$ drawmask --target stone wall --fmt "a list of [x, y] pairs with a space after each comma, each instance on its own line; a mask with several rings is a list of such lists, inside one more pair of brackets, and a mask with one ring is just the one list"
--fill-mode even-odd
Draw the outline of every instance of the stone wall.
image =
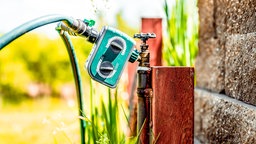
[[199, 53], [197, 57], [195, 67], [197, 79], [197, 87], [195, 90], [195, 135], [202, 143], [256, 143], [256, 0], [198, 0], [200, 26], [199, 33]]

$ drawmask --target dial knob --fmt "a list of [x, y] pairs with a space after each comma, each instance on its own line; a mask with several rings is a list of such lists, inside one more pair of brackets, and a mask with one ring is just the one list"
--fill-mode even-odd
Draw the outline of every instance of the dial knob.
[[120, 53], [124, 47], [124, 45], [122, 41], [118, 39], [115, 39], [110, 42], [110, 46], [111, 50], [115, 53]]
[[105, 76], [109, 76], [114, 70], [114, 68], [112, 64], [108, 61], [103, 61], [105, 62], [102, 62], [99, 69], [101, 74], [103, 74]]

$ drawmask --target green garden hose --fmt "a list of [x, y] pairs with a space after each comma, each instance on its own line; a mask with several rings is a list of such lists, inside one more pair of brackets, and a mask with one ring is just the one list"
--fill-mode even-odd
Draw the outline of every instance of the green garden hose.
[[49, 16], [44, 16], [30, 21], [12, 30], [6, 34], [1, 37], [0, 38], [0, 50], [2, 49], [11, 42], [24, 34], [32, 30], [37, 28], [48, 24], [57, 22], [61, 21], [65, 21], [66, 23], [71, 24], [73, 23], [73, 19], [72, 18], [61, 15], [47, 15]]
[[[42, 17], [30, 21], [14, 29], [8, 33], [0, 37], [0, 50], [1, 50], [7, 45], [14, 40], [18, 38], [24, 34], [32, 30], [37, 28], [48, 24], [57, 22], [62, 21], [69, 25], [72, 25], [74, 21], [72, 18], [60, 15], [50, 15]], [[64, 34], [60, 33], [60, 35], [65, 43], [69, 56], [74, 76], [77, 94], [79, 113], [79, 117], [83, 117], [84, 112], [83, 110], [82, 91], [82, 84], [81, 79], [80, 72], [76, 58], [75, 52], [72, 44], [71, 41], [66, 32], [62, 33]], [[80, 119], [81, 142], [81, 144], [85, 144], [85, 128], [86, 126], [84, 120]]]
[[[65, 44], [68, 52], [72, 68], [75, 81], [76, 85], [76, 89], [78, 98], [78, 100], [79, 116], [84, 117], [83, 105], [82, 96], [82, 83], [80, 73], [79, 66], [76, 57], [74, 48], [68, 35], [67, 32], [62, 32], [64, 33], [59, 32], [59, 33]], [[84, 144], [85, 142], [85, 131], [86, 125], [85, 121], [80, 118], [79, 120], [80, 120], [81, 138], [81, 143]]]

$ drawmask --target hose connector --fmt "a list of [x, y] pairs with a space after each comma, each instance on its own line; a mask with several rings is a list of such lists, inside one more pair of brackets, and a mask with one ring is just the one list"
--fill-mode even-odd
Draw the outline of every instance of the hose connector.
[[58, 29], [66, 31], [71, 35], [76, 36], [82, 36], [87, 38], [87, 42], [88, 41], [92, 43], [95, 43], [99, 35], [99, 34], [97, 30], [91, 27], [92, 26], [94, 25], [94, 21], [90, 21], [86, 20], [83, 21], [79, 19], [75, 19], [72, 24], [70, 24], [63, 22], [59, 23], [58, 27], [56, 28]]
[[132, 52], [132, 53], [129, 59], [129, 62], [133, 63], [138, 60], [140, 59], [139, 53], [140, 54], [138, 50], [136, 49], [135, 48]]

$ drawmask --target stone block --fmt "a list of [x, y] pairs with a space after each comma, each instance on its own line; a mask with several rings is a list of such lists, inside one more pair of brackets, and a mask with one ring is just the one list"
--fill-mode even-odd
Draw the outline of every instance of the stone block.
[[248, 33], [250, 34], [245, 34], [239, 35], [241, 34], [232, 35], [228, 36], [226, 40], [226, 44], [225, 71], [225, 91], [227, 95], [251, 104], [256, 105], [256, 33]]
[[216, 28], [217, 36], [222, 35], [224, 34], [222, 33], [233, 34], [244, 34], [254, 32], [256, 31], [256, 1], [254, 0], [215, 0], [215, 14]]
[[197, 87], [205, 88], [212, 91], [218, 92], [222, 92], [224, 89], [224, 65], [225, 49], [219, 45], [219, 43], [217, 39], [211, 38], [212, 39], [204, 40], [200, 39], [199, 42], [199, 51], [198, 55], [196, 59], [195, 66], [196, 78], [197, 84], [196, 82]]
[[242, 102], [224, 95], [219, 94], [215, 94], [205, 90], [199, 89], [195, 89], [195, 137], [203, 143], [247, 143], [249, 144], [256, 143], [256, 109], [254, 106], [246, 104]]
[[[256, 97], [255, 90], [247, 91], [252, 93], [245, 95], [242, 92], [234, 92], [234, 83], [231, 87], [231, 80], [233, 71], [238, 72], [234, 66], [234, 71], [227, 67], [231, 65], [237, 66], [237, 63], [227, 62], [230, 58], [225, 58], [229, 53], [226, 54], [226, 46], [232, 49], [235, 45], [230, 43], [229, 41], [233, 34], [245, 34], [256, 31], [256, 0], [246, 0], [242, 1], [236, 0], [198, 0], [200, 26], [199, 35], [199, 53], [196, 59], [195, 68], [196, 73], [197, 77], [197, 86], [200, 87], [217, 92], [226, 92], [223, 90], [227, 90], [228, 95], [244, 100], [252, 104], [256, 104], [255, 98], [251, 99], [253, 96]], [[249, 89], [251, 89], [251, 87], [255, 87], [255, 69], [249, 66], [244, 68], [251, 68], [248, 70], [252, 73], [246, 75], [250, 75], [249, 78], [243, 79], [242, 83], [246, 84], [246, 80], [249, 80], [248, 85], [250, 84]], [[243, 56], [242, 52], [241, 54], [237, 54], [245, 59], [247, 56], [250, 60], [250, 63], [255, 65], [255, 56], [248, 57], [247, 55]], [[252, 47], [248, 52], [255, 51]], [[244, 99], [241, 99], [241, 95], [243, 95]], [[234, 39], [232, 43], [236, 43]], [[230, 70], [226, 73], [225, 70]], [[234, 95], [239, 94], [239, 97]], [[243, 64], [250, 64], [247, 62]], [[245, 72], [240, 71], [241, 74]], [[244, 87], [239, 88], [242, 90]], [[231, 76], [227, 75], [231, 73]], [[227, 86], [224, 86], [226, 82]], [[251, 46], [253, 43], [251, 41]]]
[[208, 39], [214, 37], [215, 37], [215, 29], [214, 10], [214, 0], [198, 0], [199, 16], [200, 27], [199, 30], [199, 37], [202, 39]]

